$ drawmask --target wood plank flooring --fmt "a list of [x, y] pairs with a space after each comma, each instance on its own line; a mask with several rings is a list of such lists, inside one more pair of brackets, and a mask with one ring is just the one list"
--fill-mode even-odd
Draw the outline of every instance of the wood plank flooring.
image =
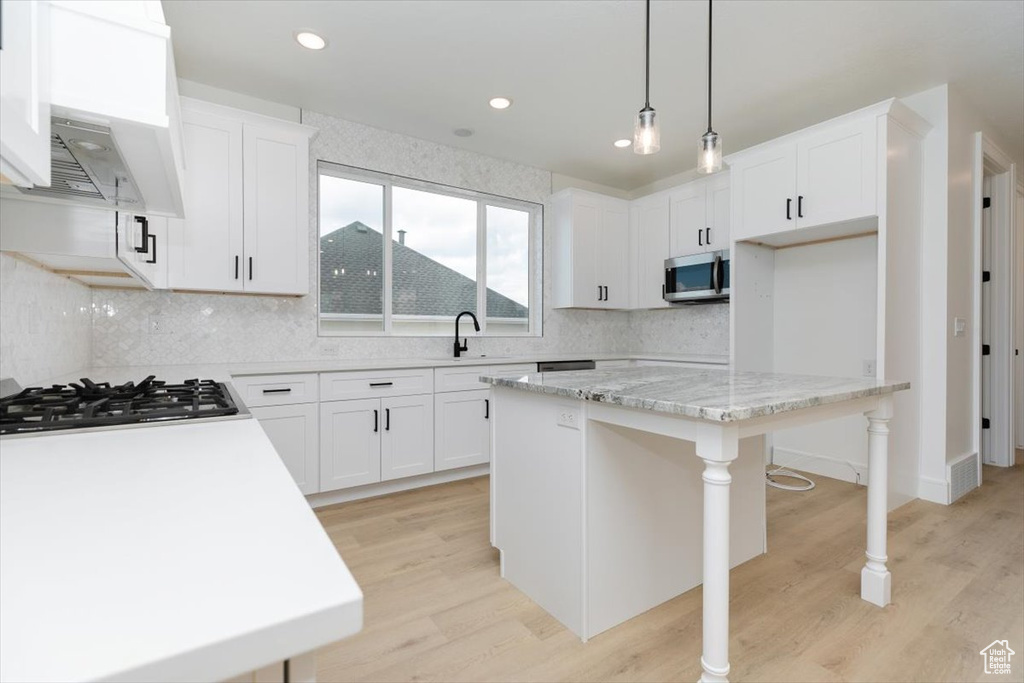
[[[732, 681], [985, 681], [980, 650], [995, 639], [1006, 639], [1019, 654], [1013, 663], [1013, 680], [1024, 681], [1024, 468], [984, 468], [984, 485], [949, 507], [915, 500], [889, 515], [889, 567], [893, 574], [893, 604], [882, 610], [859, 599], [859, 571], [863, 564], [865, 488], [813, 475], [818, 487], [804, 494], [768, 488], [769, 552], [732, 571], [731, 646]], [[699, 587], [584, 643], [498, 576], [498, 555], [488, 542], [488, 479], [480, 478], [324, 508], [316, 512], [365, 593], [365, 628], [361, 634], [318, 652], [318, 681], [694, 681], [700, 675], [701, 592]]]

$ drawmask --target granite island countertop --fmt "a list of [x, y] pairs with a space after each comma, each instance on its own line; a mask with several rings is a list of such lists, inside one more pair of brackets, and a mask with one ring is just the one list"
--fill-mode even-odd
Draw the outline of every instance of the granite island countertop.
[[512, 377], [482, 376], [481, 381], [497, 386], [581, 400], [592, 401], [716, 422], [733, 422], [859, 398], [889, 394], [910, 388], [909, 382], [884, 381], [871, 378], [851, 378], [735, 371], [728, 369], [706, 369], [659, 367], [626, 368], [526, 374]]

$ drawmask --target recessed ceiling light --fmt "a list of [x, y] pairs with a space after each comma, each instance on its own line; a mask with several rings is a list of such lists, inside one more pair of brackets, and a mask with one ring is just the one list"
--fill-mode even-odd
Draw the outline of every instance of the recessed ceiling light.
[[495, 109], [501, 110], [509, 108], [512, 104], [512, 99], [505, 97], [493, 97], [489, 102], [490, 106]]
[[628, 147], [632, 145], [632, 140], [628, 139], [619, 139], [614, 142], [613, 145], [618, 148], [624, 148]]
[[322, 50], [326, 45], [326, 40], [318, 34], [308, 31], [300, 31], [295, 34], [296, 41], [302, 46], [311, 50]]
[[475, 132], [471, 129], [467, 128], [458, 128], [453, 130], [453, 135], [464, 138], [472, 136]]

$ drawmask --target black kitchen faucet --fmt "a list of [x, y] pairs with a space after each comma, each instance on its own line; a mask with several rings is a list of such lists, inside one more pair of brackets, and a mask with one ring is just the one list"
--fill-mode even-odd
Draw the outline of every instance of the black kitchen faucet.
[[464, 339], [460, 346], [459, 337], [459, 326], [461, 317], [465, 315], [471, 316], [476, 333], [480, 331], [480, 327], [475, 314], [469, 311], [463, 311], [456, 316], [455, 325], [454, 358], [461, 358], [461, 353], [468, 350], [468, 345], [467, 340]]

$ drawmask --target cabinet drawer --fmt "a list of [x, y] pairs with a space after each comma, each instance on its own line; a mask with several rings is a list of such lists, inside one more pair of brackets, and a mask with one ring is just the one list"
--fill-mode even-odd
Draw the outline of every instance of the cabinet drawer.
[[434, 368], [434, 382], [435, 392], [440, 393], [458, 391], [479, 390], [487, 387], [479, 381], [479, 376], [490, 374], [493, 368], [485, 365], [476, 365], [472, 366], [449, 368]]
[[232, 383], [245, 404], [250, 407], [312, 403], [317, 401], [317, 375], [313, 373], [306, 374], [242, 376], [232, 377]]
[[517, 364], [496, 365], [489, 368], [491, 375], [500, 376], [517, 376], [537, 372], [537, 363], [521, 363]]
[[324, 373], [320, 375], [320, 400], [328, 401], [424, 394], [433, 393], [433, 369], [426, 368], [409, 370], [344, 372]]

